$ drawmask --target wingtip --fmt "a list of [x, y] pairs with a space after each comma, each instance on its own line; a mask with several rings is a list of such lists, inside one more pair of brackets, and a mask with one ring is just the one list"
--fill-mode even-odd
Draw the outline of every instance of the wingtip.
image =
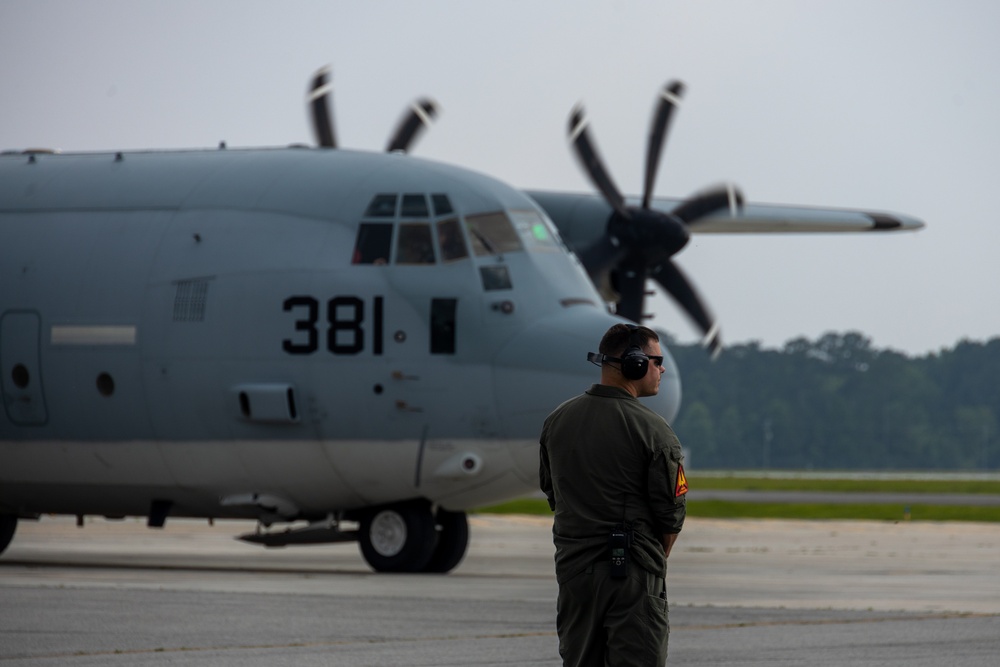
[[894, 231], [899, 230], [914, 231], [922, 229], [926, 226], [924, 222], [918, 219], [907, 216], [877, 212], [866, 212], [865, 214], [873, 223], [872, 231]]

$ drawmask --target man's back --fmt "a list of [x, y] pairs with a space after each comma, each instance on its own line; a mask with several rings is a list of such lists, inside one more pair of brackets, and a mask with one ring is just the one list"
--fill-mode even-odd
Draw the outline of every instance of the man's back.
[[667, 424], [624, 390], [596, 384], [584, 394], [564, 403], [549, 416], [543, 429], [541, 467], [542, 487], [555, 511], [554, 534], [557, 574], [561, 580], [605, 557], [609, 533], [615, 526], [630, 525], [634, 538], [631, 553], [637, 565], [662, 577], [665, 569], [664, 554], [660, 538], [661, 531], [673, 528], [677, 520], [668, 516], [668, 526], [662, 525], [664, 514], [680, 512], [683, 518], [683, 498], [675, 499], [671, 480], [671, 469], [676, 470], [680, 460], [680, 445]]

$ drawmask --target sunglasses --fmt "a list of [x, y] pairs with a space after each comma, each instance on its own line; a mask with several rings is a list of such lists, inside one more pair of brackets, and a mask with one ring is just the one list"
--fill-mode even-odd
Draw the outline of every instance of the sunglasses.
[[[620, 362], [624, 361], [620, 358], [593, 352], [588, 354], [588, 361], [597, 365], [599, 365], [605, 362]], [[660, 355], [645, 355], [649, 361], [659, 368], [663, 365], [664, 356]]]

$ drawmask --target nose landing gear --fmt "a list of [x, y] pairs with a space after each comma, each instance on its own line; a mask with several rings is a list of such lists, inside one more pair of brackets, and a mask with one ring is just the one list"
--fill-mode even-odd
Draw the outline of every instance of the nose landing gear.
[[430, 504], [424, 501], [415, 501], [370, 510], [362, 517], [359, 535], [360, 550], [365, 559], [374, 570], [381, 572], [421, 572], [444, 573], [454, 569], [464, 557], [468, 543], [468, 524], [465, 512], [452, 512], [440, 508], [433, 513]]

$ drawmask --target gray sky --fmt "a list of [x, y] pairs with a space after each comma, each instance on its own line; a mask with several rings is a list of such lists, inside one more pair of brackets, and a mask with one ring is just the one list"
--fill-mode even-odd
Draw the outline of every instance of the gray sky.
[[[994, 211], [1000, 162], [1000, 4], [990, 0], [673, 1], [335, 2], [188, 2], [0, 0], [0, 149], [51, 147], [68, 151], [150, 148], [270, 146], [312, 141], [304, 103], [307, 80], [318, 66], [333, 65], [338, 139], [346, 147], [381, 150], [405, 105], [419, 95], [431, 95], [444, 107], [438, 122], [416, 147], [415, 154], [480, 170], [520, 187], [591, 191], [566, 145], [565, 126], [571, 106], [584, 100], [599, 147], [623, 192], [640, 193], [645, 139], [656, 92], [669, 79], [682, 79], [689, 88], [673, 126], [657, 181], [657, 195], [685, 195], [723, 180], [737, 183], [751, 201], [884, 210], [917, 216], [929, 227], [911, 234], [696, 236], [678, 258], [721, 322], [725, 342], [757, 340], [772, 348], [800, 335], [813, 339], [828, 331], [861, 330], [879, 346], [917, 354], [1000, 335], [1000, 220]], [[698, 337], [678, 310], [664, 299], [653, 303], [657, 323], [687, 342]]]

